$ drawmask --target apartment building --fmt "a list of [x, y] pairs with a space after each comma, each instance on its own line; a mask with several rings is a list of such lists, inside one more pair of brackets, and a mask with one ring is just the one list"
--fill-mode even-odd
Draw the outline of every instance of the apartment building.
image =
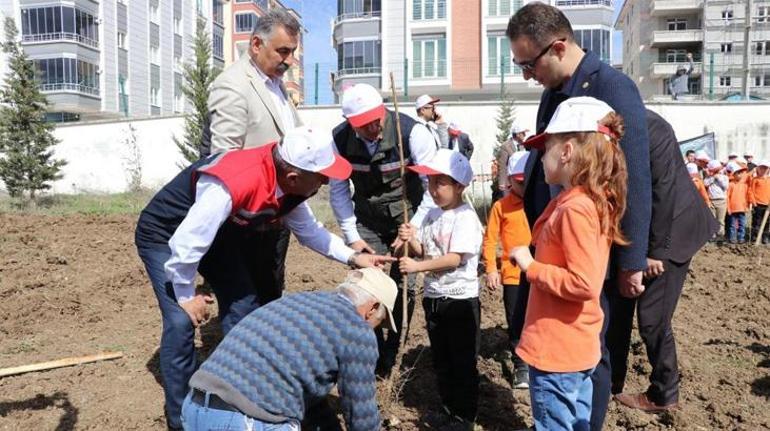
[[[224, 61], [226, 66], [237, 60], [248, 51], [251, 34], [259, 18], [273, 8], [280, 8], [285, 10], [302, 24], [302, 18], [296, 10], [287, 7], [277, 0], [227, 0], [224, 9], [225, 17], [224, 21], [225, 45]], [[284, 75], [284, 83], [291, 99], [298, 105], [304, 102], [304, 93], [303, 40], [305, 29], [300, 33], [299, 46], [294, 56], [296, 61]]]
[[[686, 53], [693, 53], [695, 65], [690, 81], [690, 99], [722, 100], [741, 99], [744, 74], [743, 60], [747, 49], [744, 39], [746, 22], [746, 1], [708, 0], [626, 0], [614, 26], [623, 32], [623, 70], [636, 81], [642, 95], [646, 99], [670, 99], [668, 87], [669, 80], [679, 67], [686, 65]], [[766, 0], [752, 0], [750, 40], [748, 47], [749, 64], [749, 94], [753, 97], [770, 99], [770, 2]]]
[[[380, 88], [385, 98], [390, 96], [389, 75], [393, 72], [395, 85], [401, 94], [416, 95], [427, 93], [449, 100], [486, 100], [499, 97], [502, 89], [516, 100], [537, 99], [542, 89], [536, 82], [524, 80], [520, 70], [512, 64], [509, 43], [505, 35], [508, 19], [527, 1], [513, 0], [338, 0], [338, 14], [333, 23], [333, 43], [337, 51], [337, 71], [334, 77], [334, 91], [338, 98], [344, 88], [362, 81]], [[604, 61], [610, 62], [612, 21], [613, 10], [611, 0], [551, 0], [552, 4], [563, 10], [572, 23], [578, 43], [598, 53]]]

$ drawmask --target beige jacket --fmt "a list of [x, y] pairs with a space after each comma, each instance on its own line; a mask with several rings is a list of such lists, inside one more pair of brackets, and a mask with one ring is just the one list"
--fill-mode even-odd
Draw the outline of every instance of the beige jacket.
[[[292, 103], [289, 101], [295, 120], [295, 124], [285, 125], [267, 87], [256, 71], [255, 66], [248, 55], [243, 55], [239, 60], [225, 69], [215, 80], [212, 86], [208, 101], [209, 112], [211, 123], [211, 154], [234, 149], [249, 148], [261, 146], [279, 140], [287, 130], [302, 125], [298, 114]], [[285, 95], [287, 91], [282, 87]]]

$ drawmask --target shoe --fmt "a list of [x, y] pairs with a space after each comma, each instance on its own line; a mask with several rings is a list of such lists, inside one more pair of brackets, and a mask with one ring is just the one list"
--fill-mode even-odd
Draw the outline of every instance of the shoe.
[[630, 394], [621, 393], [614, 396], [614, 399], [619, 403], [627, 407], [640, 410], [647, 412], [661, 412], [680, 408], [677, 402], [666, 405], [660, 405], [656, 404], [649, 399], [646, 393]]
[[743, 239], [741, 239], [736, 242], [739, 244], [744, 244], [747, 242]]
[[528, 368], [523, 367], [521, 368], [517, 368], [514, 374], [512, 385], [514, 389], [529, 389], [529, 379]]

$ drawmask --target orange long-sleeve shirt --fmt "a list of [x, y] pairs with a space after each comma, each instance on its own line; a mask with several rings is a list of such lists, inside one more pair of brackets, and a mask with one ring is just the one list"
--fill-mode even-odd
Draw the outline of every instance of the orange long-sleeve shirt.
[[[513, 193], [509, 194], [496, 202], [491, 209], [483, 243], [482, 252], [487, 274], [500, 270], [503, 284], [519, 285], [520, 281], [520, 268], [510, 261], [508, 257], [512, 248], [516, 246], [529, 245], [531, 241], [531, 235], [529, 225], [523, 207], [523, 201]], [[497, 246], [499, 242], [502, 246], [503, 257], [499, 270], [497, 264]]]
[[727, 195], [727, 213], [730, 214], [744, 212], [748, 211], [750, 202], [750, 190], [749, 186], [751, 179], [750, 175], [745, 174], [739, 181], [732, 177], [728, 186]]
[[607, 235], [601, 233], [598, 214], [594, 203], [579, 186], [562, 193], [548, 205], [533, 229], [533, 243], [536, 247], [535, 261], [529, 266], [526, 275], [531, 284], [528, 306], [522, 336], [516, 351], [524, 361], [540, 370], [551, 372], [575, 372], [589, 369], [595, 366], [600, 358], [600, 333], [604, 317], [600, 305], [600, 295], [608, 263], [611, 241]]
[[696, 188], [701, 196], [704, 200], [706, 202], [707, 206], [710, 206], [710, 200], [708, 192], [702, 179], [698, 177], [693, 177], [693, 181]]
[[750, 203], [753, 205], [770, 205], [770, 176], [765, 176], [763, 177], [757, 177], [752, 179], [750, 193]]

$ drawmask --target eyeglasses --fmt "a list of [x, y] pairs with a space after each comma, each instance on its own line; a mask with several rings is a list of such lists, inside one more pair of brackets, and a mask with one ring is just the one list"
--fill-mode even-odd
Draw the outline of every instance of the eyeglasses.
[[562, 42], [566, 41], [566, 38], [560, 38], [562, 39], [557, 39], [552, 42], [546, 47], [533, 59], [527, 62], [518, 62], [514, 59], [512, 60], [515, 65], [519, 67], [523, 70], [527, 72], [533, 72], [539, 59], [547, 53], [553, 46], [557, 42]]

